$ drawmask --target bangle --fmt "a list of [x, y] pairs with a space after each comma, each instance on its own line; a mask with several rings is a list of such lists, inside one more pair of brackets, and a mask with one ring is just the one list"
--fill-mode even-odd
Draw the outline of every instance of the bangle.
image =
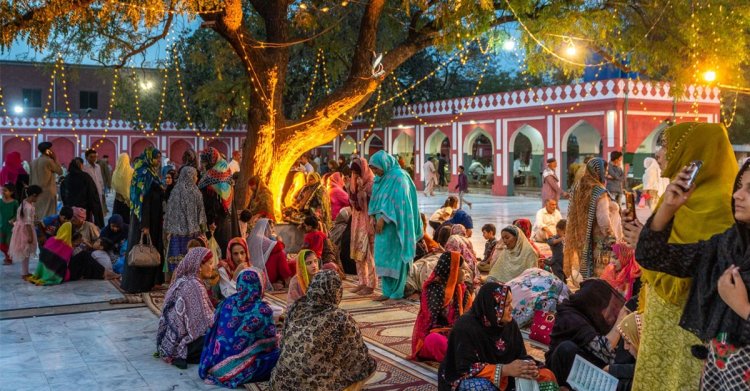
[[502, 364], [497, 364], [495, 369], [494, 376], [494, 383], [498, 388], [500, 387], [500, 383], [502, 368]]

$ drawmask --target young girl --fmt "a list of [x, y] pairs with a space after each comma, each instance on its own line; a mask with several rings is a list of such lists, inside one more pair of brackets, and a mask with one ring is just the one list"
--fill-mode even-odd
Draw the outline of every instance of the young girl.
[[16, 219], [14, 224], [8, 251], [11, 259], [22, 259], [22, 278], [25, 280], [32, 275], [29, 272], [29, 258], [36, 253], [37, 245], [37, 237], [34, 229], [35, 217], [35, 211], [34, 204], [42, 191], [41, 187], [34, 185], [30, 185], [26, 190], [26, 197], [21, 205], [18, 209]]
[[0, 202], [0, 250], [5, 255], [4, 264], [7, 265], [12, 265], [12, 260], [9, 254], [9, 247], [13, 226], [14, 217], [19, 205], [18, 201], [13, 198], [13, 184], [8, 183], [1, 187], [2, 193], [2, 199]]

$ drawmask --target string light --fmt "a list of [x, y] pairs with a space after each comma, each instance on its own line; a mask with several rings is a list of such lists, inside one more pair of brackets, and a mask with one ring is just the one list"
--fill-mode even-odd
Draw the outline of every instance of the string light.
[[62, 82], [63, 95], [65, 106], [66, 111], [68, 115], [68, 120], [76, 142], [79, 146], [83, 146], [82, 145], [81, 141], [76, 131], [76, 128], [74, 124], [73, 115], [70, 104], [69, 99], [67, 83], [67, 80], [65, 76], [65, 69], [63, 61], [62, 55], [58, 53], [58, 60], [60, 63], [60, 70]]
[[106, 138], [109, 130], [111, 126], [113, 109], [116, 101], [116, 92], [117, 92], [120, 73], [120, 69], [115, 69], [113, 74], [112, 87], [110, 98], [109, 108], [107, 114], [107, 124], [105, 128], [101, 139], [97, 142], [93, 148], [97, 148], [101, 146]]
[[[314, 91], [318, 76], [318, 69], [321, 58], [322, 49], [318, 49], [315, 62], [313, 68], [313, 74], [311, 80], [311, 84], [306, 98], [305, 103], [300, 116], [304, 116], [308, 110]], [[326, 70], [323, 70], [324, 75]]]

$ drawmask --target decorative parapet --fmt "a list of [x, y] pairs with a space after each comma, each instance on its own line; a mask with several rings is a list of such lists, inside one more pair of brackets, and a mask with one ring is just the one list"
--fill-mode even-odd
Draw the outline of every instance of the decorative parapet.
[[[90, 118], [77, 119], [59, 118], [25, 117], [23, 116], [9, 116], [5, 117], [0, 117], [0, 128], [12, 128], [18, 130], [40, 129], [43, 130], [56, 130], [70, 128], [74, 128], [78, 131], [101, 131], [105, 129], [109, 131], [126, 131], [141, 132], [140, 128], [136, 130], [131, 122], [123, 120], [90, 119]], [[195, 132], [195, 129], [178, 127], [176, 123], [164, 122], [158, 132]], [[236, 128], [226, 128], [220, 133], [243, 133], [247, 130], [243, 126]], [[214, 129], [201, 131], [204, 133], [215, 133]], [[146, 132], [152, 132], [148, 128]]]

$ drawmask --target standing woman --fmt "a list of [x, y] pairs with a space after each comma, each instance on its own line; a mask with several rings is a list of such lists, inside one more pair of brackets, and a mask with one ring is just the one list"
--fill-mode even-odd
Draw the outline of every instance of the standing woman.
[[[2, 168], [0, 171], [0, 185], [4, 186], [9, 183], [14, 185], [15, 199], [21, 202], [24, 196], [23, 191], [29, 184], [29, 174], [23, 167], [21, 154], [15, 150], [6, 155]], [[46, 216], [40, 216], [41, 219]]]
[[349, 191], [351, 210], [351, 224], [350, 257], [355, 261], [359, 283], [357, 287], [351, 291], [364, 295], [369, 295], [377, 288], [378, 278], [375, 269], [373, 253], [374, 231], [369, 217], [368, 204], [372, 195], [374, 176], [366, 160], [360, 157], [351, 162], [351, 173]]
[[[94, 222], [97, 227], [104, 227], [104, 221], [103, 211], [101, 205], [101, 200], [95, 183], [91, 176], [82, 170], [83, 164], [83, 159], [76, 157], [70, 162], [64, 183], [65, 189], [62, 193], [63, 203], [66, 206], [84, 208], [87, 212], [87, 216], [86, 220]], [[47, 216], [38, 216], [42, 218]]]
[[607, 168], [607, 164], [602, 158], [593, 158], [587, 163], [584, 175], [574, 189], [569, 209], [568, 224], [565, 247], [565, 274], [569, 276], [577, 258], [579, 271], [583, 279], [599, 276], [606, 265], [608, 259], [604, 255], [612, 250], [607, 247], [614, 242], [615, 232], [613, 221], [613, 211], [616, 215], [619, 207], [611, 201], [605, 186]]
[[167, 281], [171, 280], [172, 274], [188, 250], [188, 242], [207, 231], [206, 217], [201, 193], [196, 184], [198, 177], [197, 172], [194, 167], [187, 166], [182, 171], [173, 188], [172, 195], [167, 201], [164, 228], [168, 240], [167, 259]]
[[[140, 240], [142, 235], [147, 235], [151, 240], [151, 244], [156, 247], [161, 256], [163, 252], [162, 228], [164, 191], [159, 175], [159, 170], [161, 163], [161, 152], [153, 147], [147, 147], [141, 155], [135, 161], [134, 175], [130, 189], [131, 213], [128, 241], [128, 253]], [[129, 267], [126, 262], [123, 270], [121, 288], [130, 293], [138, 293], [150, 291], [153, 287], [164, 282], [164, 276], [161, 265], [154, 267]]]
[[400, 168], [395, 158], [391, 155], [381, 150], [374, 154], [370, 160], [370, 165], [375, 175], [372, 198], [370, 201], [368, 213], [375, 218], [375, 239], [374, 248], [376, 271], [382, 279], [383, 294], [378, 301], [403, 298], [404, 290], [410, 267], [415, 255], [417, 242], [423, 235], [421, 217], [418, 209], [416, 188], [412, 180], [404, 170]]
[[273, 219], [275, 218], [274, 214], [273, 195], [271, 191], [265, 183], [256, 175], [252, 175], [248, 181], [248, 191], [252, 192], [247, 209], [253, 217], [260, 215], [263, 217]]
[[233, 196], [232, 175], [227, 162], [215, 148], [208, 146], [200, 155], [201, 164], [205, 171], [203, 176], [198, 183], [198, 187], [201, 191], [208, 225], [216, 227], [212, 234], [221, 249], [226, 248], [230, 238], [234, 237], [232, 230], [232, 216], [236, 216], [233, 212]]
[[349, 197], [345, 189], [344, 180], [341, 173], [335, 172], [328, 177], [328, 192], [331, 205], [331, 216], [332, 220], [335, 220], [341, 209], [350, 206]]
[[134, 171], [130, 164], [130, 156], [126, 153], [121, 153], [118, 158], [115, 169], [112, 176], [112, 187], [115, 192], [115, 198], [113, 206], [113, 213], [122, 216], [126, 224], [130, 224], [130, 187]]

